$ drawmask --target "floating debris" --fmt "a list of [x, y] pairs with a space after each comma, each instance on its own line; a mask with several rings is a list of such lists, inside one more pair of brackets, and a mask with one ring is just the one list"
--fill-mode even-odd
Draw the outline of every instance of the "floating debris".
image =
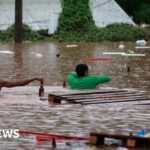
[[96, 148], [97, 147], [93, 146], [88, 149], [89, 150], [96, 150]]
[[112, 60], [112, 58], [102, 58], [98, 57], [95, 57], [91, 58], [82, 58], [82, 60], [86, 60], [95, 61], [103, 61]]
[[139, 49], [150, 49], [150, 46], [137, 46], [134, 48]]
[[126, 50], [126, 52], [125, 50], [126, 54], [134, 54], [134, 51], [132, 50]]
[[140, 25], [143, 29], [144, 28], [149, 27], [149, 24], [146, 24], [144, 23]]
[[15, 52], [7, 51], [0, 51], [0, 54], [13, 54]]
[[56, 54], [56, 57], [60, 57], [60, 54]]
[[55, 148], [56, 148], [56, 142], [54, 137], [52, 140], [52, 147]]
[[128, 56], [145, 56], [145, 54], [135, 54], [134, 51], [130, 50], [126, 50], [126, 52], [103, 52], [104, 55], [115, 55]]
[[147, 42], [144, 40], [137, 40], [136, 43], [137, 45], [142, 46], [146, 45]]
[[131, 68], [129, 65], [127, 68], [127, 72], [130, 72]]
[[103, 52], [104, 55], [120, 55], [125, 54], [125, 52]]
[[144, 137], [149, 137], [150, 139], [150, 133], [148, 133], [143, 136]]
[[124, 49], [125, 47], [123, 43], [120, 43], [118, 47], [120, 49]]
[[128, 149], [123, 147], [119, 147], [115, 150], [128, 150]]
[[32, 52], [30, 53], [36, 56], [34, 57], [41, 58], [42, 58], [43, 55], [39, 53]]
[[146, 135], [147, 132], [146, 129], [143, 128], [139, 130], [135, 135], [137, 137], [141, 137], [145, 135]]
[[126, 54], [122, 54], [122, 56], [145, 56], [145, 54], [128, 54], [124, 53]]
[[116, 149], [123, 150], [129, 150], [120, 146], [122, 146], [122, 145], [126, 147], [135, 148], [148, 148], [150, 144], [150, 142], [149, 138], [141, 137], [136, 137], [135, 135], [129, 134], [131, 135], [123, 134], [116, 134], [100, 132], [101, 133], [91, 132], [90, 135], [90, 144], [92, 144], [96, 146], [104, 145], [105, 143], [106, 138], [111, 139], [109, 140], [113, 139], [112, 141], [114, 146], [121, 145]]
[[67, 48], [77, 47], [77, 45], [73, 44], [75, 45], [66, 45]]

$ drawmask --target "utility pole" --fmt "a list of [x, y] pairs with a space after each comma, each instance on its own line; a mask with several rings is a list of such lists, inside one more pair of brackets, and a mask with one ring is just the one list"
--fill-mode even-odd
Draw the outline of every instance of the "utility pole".
[[15, 43], [21, 43], [22, 41], [22, 0], [15, 0]]

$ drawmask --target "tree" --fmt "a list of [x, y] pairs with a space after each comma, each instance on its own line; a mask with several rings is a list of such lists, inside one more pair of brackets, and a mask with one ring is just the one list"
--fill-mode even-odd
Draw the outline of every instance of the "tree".
[[[150, 0], [116, 0], [116, 3], [117, 1], [119, 5], [131, 16], [133, 16], [134, 21], [140, 22], [144, 22], [142, 21], [146, 20], [148, 24], [149, 22], [150, 24], [148, 15], [150, 12], [149, 6], [150, 4]], [[143, 17], [144, 19], [144, 20], [142, 19]], [[147, 7], [145, 6], [148, 5]]]

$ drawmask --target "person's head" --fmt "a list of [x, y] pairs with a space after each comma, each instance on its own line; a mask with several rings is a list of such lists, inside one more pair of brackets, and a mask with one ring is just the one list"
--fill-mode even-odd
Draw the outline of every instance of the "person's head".
[[78, 64], [75, 69], [76, 73], [77, 73], [78, 77], [83, 77], [88, 75], [88, 66], [85, 64]]

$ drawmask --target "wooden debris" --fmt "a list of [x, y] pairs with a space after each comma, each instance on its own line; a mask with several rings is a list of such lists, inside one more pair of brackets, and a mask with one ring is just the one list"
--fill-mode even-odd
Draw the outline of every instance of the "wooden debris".
[[121, 146], [133, 148], [144, 148], [142, 147], [146, 148], [144, 147], [149, 148], [150, 146], [150, 138], [144, 137], [137, 137], [131, 134], [129, 135], [114, 134], [102, 133], [96, 133], [92, 132], [91, 134], [90, 132], [90, 143], [99, 146], [97, 145], [101, 145], [105, 144], [105, 138], [110, 138], [116, 140], [120, 140], [121, 142]]
[[137, 91], [130, 91], [122, 89], [123, 90], [104, 90], [88, 91], [80, 91], [82, 92], [77, 91], [76, 93], [68, 92], [70, 93], [53, 93], [49, 94], [48, 100], [50, 104], [61, 104], [62, 101], [65, 101], [69, 103], [82, 104], [80, 105], [95, 104], [127, 104], [131, 103], [136, 104], [150, 104], [150, 97], [146, 96], [143, 92]]

